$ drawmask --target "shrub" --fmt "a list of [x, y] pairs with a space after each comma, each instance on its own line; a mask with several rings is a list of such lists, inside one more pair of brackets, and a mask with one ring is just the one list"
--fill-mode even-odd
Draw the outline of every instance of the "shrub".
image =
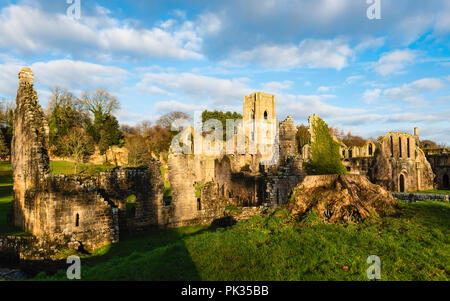
[[313, 175], [336, 174], [344, 174], [347, 172], [345, 166], [342, 164], [339, 152], [339, 145], [331, 136], [328, 126], [321, 118], [316, 115], [311, 121], [310, 127], [312, 131], [311, 155], [311, 159], [305, 162], [305, 168], [307, 173]]

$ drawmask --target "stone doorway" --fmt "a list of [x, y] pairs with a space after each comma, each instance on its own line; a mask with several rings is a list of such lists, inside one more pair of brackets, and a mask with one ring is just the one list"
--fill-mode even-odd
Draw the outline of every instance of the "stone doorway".
[[448, 189], [450, 188], [449, 181], [449, 177], [446, 173], [443, 177], [443, 179], [442, 184], [443, 182], [443, 187], [444, 189]]
[[405, 176], [402, 174], [401, 173], [399, 180], [400, 193], [401, 192], [405, 192]]

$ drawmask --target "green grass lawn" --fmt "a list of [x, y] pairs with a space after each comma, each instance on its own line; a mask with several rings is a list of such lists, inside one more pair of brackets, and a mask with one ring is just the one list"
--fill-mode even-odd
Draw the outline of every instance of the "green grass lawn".
[[429, 190], [417, 191], [417, 193], [422, 193], [439, 194], [450, 194], [450, 190], [437, 190], [431, 189], [433, 190]]
[[[84, 255], [82, 273], [83, 280], [280, 280], [366, 280], [367, 258], [371, 255], [380, 256], [382, 265], [381, 280], [450, 280], [450, 247], [449, 243], [450, 215], [450, 204], [438, 202], [423, 202], [411, 204], [401, 203], [402, 216], [371, 220], [358, 225], [327, 225], [316, 222], [314, 218], [301, 222], [296, 221], [283, 210], [279, 210], [270, 216], [257, 216], [226, 229], [218, 228], [188, 227], [170, 230], [149, 232], [141, 235], [101, 249], [91, 256]], [[41, 274], [35, 279], [42, 280], [65, 280], [65, 270], [51, 277]], [[346, 272], [344, 266], [350, 268]]]
[[172, 200], [172, 195], [171, 186], [170, 182], [165, 180], [165, 175], [168, 171], [168, 168], [165, 168], [161, 167], [161, 172], [162, 178], [164, 182], [164, 190], [163, 199], [166, 204], [170, 204]]
[[[71, 162], [59, 161], [50, 161], [50, 170], [52, 174], [60, 174], [71, 175], [75, 174], [75, 163]], [[87, 164], [79, 164], [77, 174], [91, 175], [96, 174], [102, 172], [107, 171], [114, 168], [114, 166], [99, 165]]]
[[11, 162], [0, 162], [0, 235], [27, 235], [27, 234], [13, 227], [7, 223], [7, 216], [11, 213], [12, 209], [13, 195], [13, 184], [11, 166]]
[[[450, 203], [433, 201], [407, 204], [400, 202], [401, 216], [370, 220], [358, 225], [327, 225], [317, 222], [313, 215], [301, 222], [294, 220], [285, 210], [279, 210], [268, 216], [257, 216], [227, 228], [220, 228], [196, 226], [165, 230], [157, 230], [140, 233], [99, 249], [92, 255], [80, 254], [70, 250], [62, 250], [59, 255], [64, 258], [71, 254], [78, 254], [82, 259], [82, 280], [366, 280], [367, 257], [374, 254], [381, 258], [381, 280], [450, 280]], [[11, 208], [12, 196], [10, 164], [0, 163], [0, 233], [15, 231], [6, 227], [6, 214]], [[66, 270], [51, 276], [41, 273], [34, 280], [66, 280]]]

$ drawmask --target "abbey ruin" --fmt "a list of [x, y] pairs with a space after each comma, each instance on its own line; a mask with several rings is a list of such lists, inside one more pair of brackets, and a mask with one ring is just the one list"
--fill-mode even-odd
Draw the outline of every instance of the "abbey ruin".
[[[92, 176], [51, 175], [49, 167], [49, 138], [48, 127], [33, 86], [33, 72], [24, 67], [19, 74], [19, 88], [17, 94], [11, 157], [13, 169], [14, 187], [14, 222], [17, 227], [45, 240], [73, 248], [84, 247], [87, 251], [118, 241], [122, 233], [148, 227], [174, 227], [197, 224], [207, 224], [228, 217], [239, 220], [286, 203], [293, 188], [303, 181], [306, 175], [303, 169], [303, 160], [308, 159], [308, 146], [299, 154], [295, 138], [297, 129], [291, 116], [280, 122], [276, 118], [275, 96], [258, 92], [244, 98], [243, 123], [236, 125], [236, 130], [227, 143], [221, 145], [199, 132], [197, 126], [187, 128], [181, 133], [178, 148], [188, 151], [178, 152], [173, 144], [168, 159], [168, 177], [172, 191], [172, 199], [169, 203], [163, 199], [164, 184], [161, 173], [161, 163], [154, 159], [148, 168], [118, 168]], [[341, 143], [342, 160], [350, 174], [366, 175], [374, 184], [378, 184], [390, 191], [414, 191], [434, 188], [436, 174], [439, 181], [448, 183], [449, 167], [448, 154], [426, 154], [418, 146], [419, 137], [417, 129], [414, 135], [392, 132], [377, 141], [368, 140], [365, 146], [348, 148]], [[133, 216], [126, 216], [126, 202], [129, 195], [136, 195], [136, 208]], [[213, 153], [194, 149], [196, 140], [217, 150]], [[268, 137], [268, 143], [259, 143]], [[244, 132], [243, 136], [238, 135], [239, 131]], [[232, 207], [240, 210], [226, 210]]]

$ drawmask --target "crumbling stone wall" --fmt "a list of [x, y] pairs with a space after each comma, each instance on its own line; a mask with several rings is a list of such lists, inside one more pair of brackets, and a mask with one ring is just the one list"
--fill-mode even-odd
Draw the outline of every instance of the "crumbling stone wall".
[[403, 133], [390, 132], [379, 141], [380, 146], [375, 153], [375, 158], [372, 163], [369, 174], [372, 181], [376, 184], [378, 184], [391, 191], [406, 192], [420, 190], [433, 189], [434, 185], [434, 175], [431, 167], [425, 156], [424, 152], [417, 145], [416, 138], [409, 134]]
[[427, 160], [429, 161], [433, 171], [435, 174], [435, 184], [438, 189], [446, 190], [450, 189], [450, 185], [449, 181], [450, 175], [450, 150], [446, 149], [427, 149], [425, 151]]
[[14, 225], [36, 236], [40, 239], [57, 244], [72, 247], [82, 246], [91, 250], [105, 244], [117, 241], [118, 225], [116, 208], [106, 201], [92, 185], [79, 182], [77, 178], [50, 175], [48, 150], [49, 144], [49, 131], [33, 85], [33, 72], [28, 68], [23, 68], [19, 74], [19, 88], [17, 94], [14, 118], [11, 162], [13, 172], [14, 188]]
[[[225, 209], [229, 206], [244, 207], [258, 206], [262, 205], [267, 197], [265, 179], [258, 171], [260, 157], [256, 155], [224, 155], [216, 157], [201, 155], [169, 154], [168, 170], [172, 193], [171, 214], [168, 216], [166, 226], [173, 227], [196, 224], [206, 224], [224, 217]], [[211, 159], [214, 165], [212, 169], [213, 173], [203, 171], [200, 162], [207, 162], [210, 169]]]
[[94, 250], [99, 247], [119, 240], [118, 215], [118, 208], [109, 202], [109, 200], [104, 198], [91, 183], [83, 183], [80, 178], [61, 175], [54, 175], [47, 178], [46, 185], [42, 187], [34, 197], [34, 201], [40, 204], [38, 208], [39, 218], [36, 222], [41, 226], [32, 233], [47, 240], [55, 242], [59, 245], [66, 245], [71, 248], [78, 248], [81, 246], [87, 250]]
[[[119, 209], [120, 225], [121, 230], [152, 226], [156, 226], [166, 220], [167, 210], [164, 209], [163, 196], [164, 188], [161, 173], [159, 161], [152, 161], [148, 168], [118, 168], [99, 174], [96, 178], [96, 185], [102, 195], [113, 203]], [[126, 208], [127, 198], [133, 194], [136, 198], [135, 216], [127, 219], [126, 212]]]
[[370, 169], [373, 163], [374, 158], [372, 157], [355, 157], [357, 158], [351, 157], [353, 158], [347, 158], [342, 161], [343, 165], [346, 167], [348, 172], [352, 174], [368, 175]]
[[340, 142], [340, 150], [341, 158], [345, 158], [346, 159], [351, 158], [372, 157], [373, 157], [377, 148], [377, 143], [376, 143], [370, 139], [368, 139], [363, 146], [352, 146], [350, 147], [346, 146], [343, 142]]
[[42, 186], [46, 176], [49, 174], [49, 161], [47, 152], [49, 144], [48, 135], [49, 129], [44, 117], [43, 110], [39, 105], [37, 95], [33, 87], [33, 74], [29, 68], [24, 68], [19, 74], [19, 87], [16, 100], [16, 107], [14, 115], [14, 132], [12, 140], [11, 153], [11, 159], [14, 183], [14, 221], [16, 226], [30, 232], [39, 227], [39, 213], [37, 209], [40, 204], [33, 199], [32, 194]]
[[280, 166], [272, 173], [268, 175], [267, 182], [267, 202], [270, 207], [275, 208], [280, 205], [286, 204], [289, 200], [290, 194], [295, 186], [296, 187], [300, 183], [301, 183], [306, 176], [306, 174], [303, 170], [303, 163], [301, 158], [298, 156], [296, 157], [290, 157], [284, 165]]
[[286, 162], [287, 158], [298, 156], [298, 149], [296, 140], [297, 128], [294, 124], [293, 118], [289, 115], [286, 119], [280, 123], [279, 130], [279, 136], [280, 158], [280, 162]]
[[411, 203], [425, 201], [432, 201], [449, 202], [450, 195], [443, 194], [423, 193], [409, 193], [393, 192], [392, 194], [395, 198]]

